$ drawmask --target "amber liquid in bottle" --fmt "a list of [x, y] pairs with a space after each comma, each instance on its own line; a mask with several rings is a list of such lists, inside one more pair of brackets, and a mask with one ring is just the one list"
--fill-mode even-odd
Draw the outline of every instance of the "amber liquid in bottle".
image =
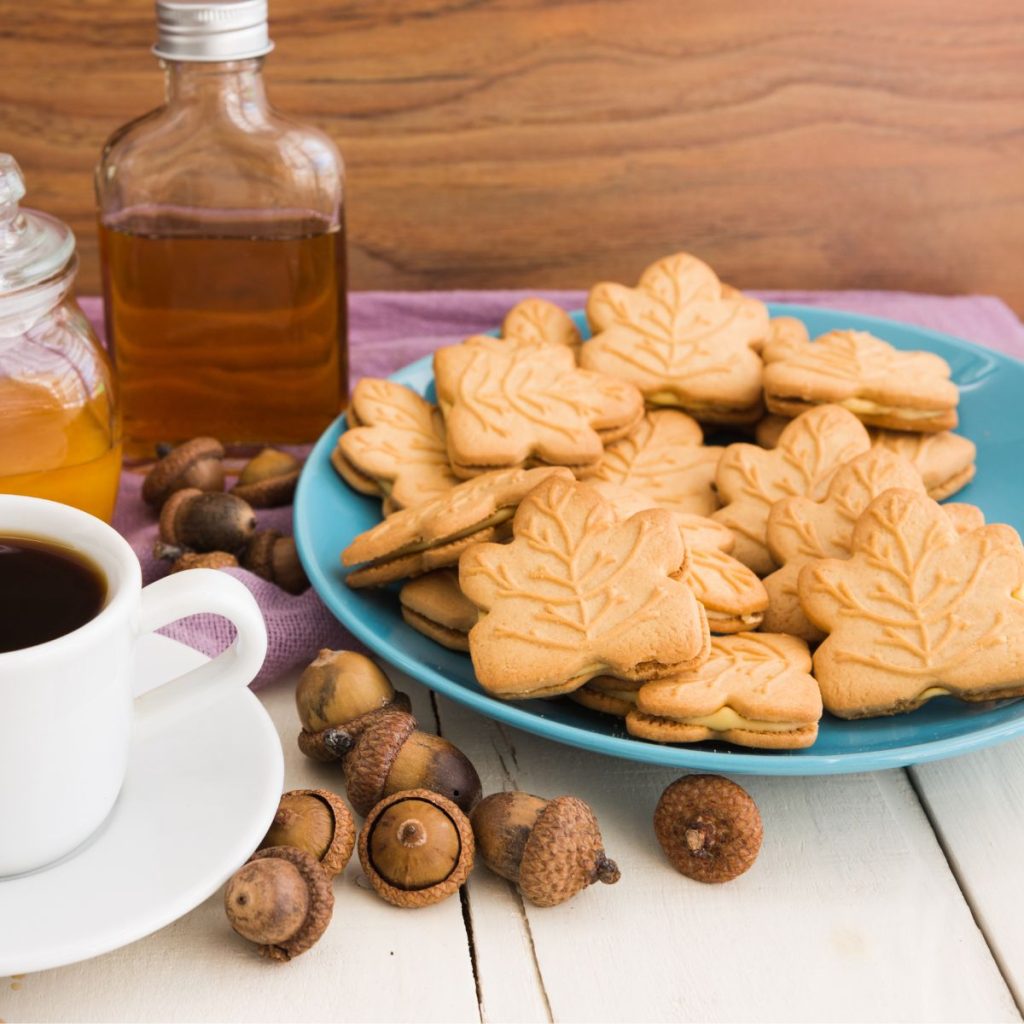
[[347, 403], [347, 276], [344, 228], [330, 228], [314, 217], [294, 215], [220, 221], [197, 233], [194, 216], [189, 218], [187, 233], [162, 209], [157, 222], [144, 212], [125, 211], [100, 226], [101, 257], [105, 265], [107, 331], [120, 378], [126, 457], [136, 460], [152, 458], [157, 443], [177, 443], [197, 435], [211, 435], [238, 451], [262, 444], [295, 444], [313, 441]]

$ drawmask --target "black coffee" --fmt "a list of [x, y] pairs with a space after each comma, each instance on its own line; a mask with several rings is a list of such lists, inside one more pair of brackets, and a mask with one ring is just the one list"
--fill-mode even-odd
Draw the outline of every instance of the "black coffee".
[[105, 579], [99, 568], [82, 555], [42, 539], [0, 536], [0, 653], [26, 648], [58, 638], [80, 627], [96, 616], [105, 604], [107, 587]]

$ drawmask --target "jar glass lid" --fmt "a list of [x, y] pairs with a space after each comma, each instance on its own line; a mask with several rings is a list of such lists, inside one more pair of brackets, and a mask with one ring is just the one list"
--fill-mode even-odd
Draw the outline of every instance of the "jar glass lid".
[[11, 155], [0, 152], [0, 295], [32, 286], [56, 275], [66, 267], [75, 253], [75, 240], [71, 229], [60, 220], [38, 211], [20, 208], [18, 204], [25, 193], [24, 179], [17, 163]]

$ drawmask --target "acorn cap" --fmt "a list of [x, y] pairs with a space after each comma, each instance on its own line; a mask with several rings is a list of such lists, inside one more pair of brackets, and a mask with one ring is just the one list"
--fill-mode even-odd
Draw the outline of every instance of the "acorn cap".
[[317, 731], [313, 731], [303, 728], [298, 735], [298, 745], [301, 752], [313, 760], [324, 763], [336, 762], [344, 759], [354, 746], [358, 737], [368, 726], [379, 718], [391, 714], [410, 714], [411, 704], [407, 695], [400, 691], [394, 691], [391, 703], [375, 710], [367, 712], [340, 726], [333, 726]]
[[222, 461], [225, 452], [220, 442], [210, 437], [198, 437], [173, 449], [153, 466], [143, 482], [142, 493], [143, 501], [152, 506], [160, 508], [172, 493], [185, 487], [195, 487], [205, 491], [222, 491], [224, 478]]
[[348, 798], [357, 813], [366, 816], [382, 798], [390, 769], [402, 746], [417, 727], [416, 719], [409, 713], [395, 711], [384, 714], [376, 713], [371, 721], [359, 732], [354, 745], [344, 758], [343, 764]]
[[305, 884], [308, 895], [308, 907], [305, 918], [299, 928], [287, 940], [274, 944], [260, 945], [260, 954], [275, 960], [287, 961], [311, 948], [319, 939], [329, 924], [333, 913], [334, 897], [330, 879], [319, 862], [312, 856], [304, 851], [291, 847], [269, 847], [254, 853], [247, 863], [251, 864], [264, 859], [277, 859], [286, 861], [296, 868]]
[[246, 501], [255, 508], [268, 508], [286, 505], [292, 502], [301, 469], [301, 461], [291, 454], [272, 448], [265, 448], [246, 464], [231, 492]]
[[716, 775], [694, 774], [682, 777], [668, 786], [660, 798], [654, 814], [654, 826], [657, 839], [674, 867], [681, 873], [698, 881], [713, 883], [728, 881], [745, 872], [756, 860], [763, 838], [763, 825], [756, 803], [743, 788], [730, 780]]
[[344, 870], [354, 850], [356, 835], [353, 820], [347, 806], [337, 794], [323, 789], [299, 789], [283, 793], [272, 824], [260, 846], [287, 846], [299, 848], [317, 858], [329, 876], [336, 876]]
[[554, 906], [566, 901], [583, 889], [597, 881], [612, 885], [621, 878], [617, 865], [606, 857], [596, 817], [586, 803], [574, 797], [564, 796], [550, 801], [540, 813], [524, 846], [518, 884], [523, 896], [539, 907]]
[[[430, 790], [417, 789], [394, 793], [386, 797], [370, 810], [359, 836], [358, 850], [360, 862], [375, 891], [388, 902], [398, 907], [416, 909], [434, 904], [454, 894], [464, 883], [472, 870], [475, 848], [473, 832], [468, 818], [453, 802]], [[442, 813], [450, 824], [457, 839], [457, 855], [452, 869], [443, 879], [425, 888], [405, 889], [389, 883], [376, 868], [371, 857], [371, 845], [376, 825], [389, 809], [396, 805], [421, 802]], [[420, 836], [421, 840], [430, 841], [430, 837]]]

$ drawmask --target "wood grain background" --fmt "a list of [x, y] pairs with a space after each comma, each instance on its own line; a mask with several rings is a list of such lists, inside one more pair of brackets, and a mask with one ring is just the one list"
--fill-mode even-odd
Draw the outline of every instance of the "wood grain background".
[[[585, 285], [601, 277], [631, 280], [650, 259], [686, 247], [708, 259], [726, 279], [746, 287], [876, 287], [1000, 294], [1024, 312], [1024, 275], [1020, 271], [1024, 217], [1024, 12], [1018, 0], [507, 0], [271, 0], [272, 34], [278, 45], [266, 72], [276, 106], [329, 130], [348, 159], [352, 285], [358, 289]], [[83, 293], [98, 289], [90, 170], [108, 132], [161, 100], [161, 75], [148, 51], [154, 32], [150, 0], [0, 0], [0, 149], [14, 152], [28, 175], [31, 203], [70, 220], [81, 239]]]

